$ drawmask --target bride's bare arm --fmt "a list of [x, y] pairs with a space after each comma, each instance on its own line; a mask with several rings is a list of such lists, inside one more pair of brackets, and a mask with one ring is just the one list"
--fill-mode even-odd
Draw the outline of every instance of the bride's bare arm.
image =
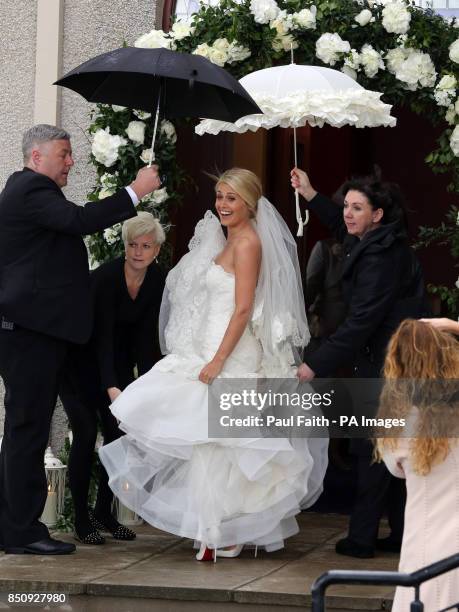
[[200, 372], [199, 381], [209, 384], [221, 371], [226, 360], [234, 349], [242, 335], [252, 312], [261, 258], [261, 246], [256, 240], [243, 239], [234, 248], [235, 292], [235, 307], [220, 345], [214, 357]]

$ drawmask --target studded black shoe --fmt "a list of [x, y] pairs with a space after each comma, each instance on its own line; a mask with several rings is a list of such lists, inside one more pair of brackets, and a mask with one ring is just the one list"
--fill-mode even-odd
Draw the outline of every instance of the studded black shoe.
[[121, 524], [112, 517], [111, 518], [111, 523], [113, 524], [108, 525], [96, 518], [93, 512], [90, 512], [89, 515], [91, 524], [96, 531], [99, 530], [99, 531], [111, 533], [114, 539], [118, 540], [127, 541], [133, 541], [136, 537], [136, 533], [130, 529], [125, 526]]
[[97, 529], [85, 535], [79, 534], [75, 529], [74, 537], [76, 540], [84, 544], [91, 545], [100, 545], [105, 544], [105, 538], [101, 535]]

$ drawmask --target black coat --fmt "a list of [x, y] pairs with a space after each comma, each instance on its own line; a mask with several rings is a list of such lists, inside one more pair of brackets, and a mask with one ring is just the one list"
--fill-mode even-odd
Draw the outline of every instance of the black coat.
[[92, 326], [92, 314], [89, 284], [88, 258], [82, 235], [90, 234], [135, 216], [135, 208], [127, 191], [123, 189], [116, 194], [103, 200], [79, 206], [67, 201], [61, 190], [53, 180], [42, 174], [25, 168], [10, 175], [0, 197], [0, 315], [22, 327], [62, 339], [80, 343], [86, 342], [89, 338]]
[[347, 318], [332, 335], [305, 361], [318, 376], [326, 376], [334, 372], [338, 367], [352, 364], [357, 377], [379, 377], [384, 360], [386, 347], [392, 334], [404, 318], [419, 318], [427, 313], [424, 286], [420, 265], [413, 251], [408, 245], [406, 235], [400, 223], [396, 222], [383, 225], [367, 233], [361, 240], [348, 234], [343, 220], [342, 209], [319, 193], [308, 205], [330, 229], [343, 241], [345, 254], [342, 279], [343, 296], [348, 306]]

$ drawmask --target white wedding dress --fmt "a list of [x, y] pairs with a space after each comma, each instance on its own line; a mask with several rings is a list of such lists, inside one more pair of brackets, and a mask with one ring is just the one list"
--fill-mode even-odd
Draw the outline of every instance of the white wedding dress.
[[[208, 438], [208, 386], [198, 380], [199, 371], [215, 356], [234, 309], [235, 278], [212, 260], [225, 244], [223, 234], [216, 218], [208, 214], [197, 228], [190, 252], [168, 276], [167, 284], [171, 306], [165, 341], [172, 351], [147, 373], [128, 386], [111, 407], [126, 435], [100, 449], [100, 457], [109, 475], [111, 488], [122, 503], [159, 529], [219, 547], [251, 543], [274, 550], [283, 546], [283, 540], [298, 531], [295, 515], [315, 501], [320, 494], [327, 461], [327, 440], [295, 438]], [[263, 375], [261, 345], [248, 325], [219, 376], [231, 378], [253, 378]], [[292, 376], [291, 368], [283, 375]]]

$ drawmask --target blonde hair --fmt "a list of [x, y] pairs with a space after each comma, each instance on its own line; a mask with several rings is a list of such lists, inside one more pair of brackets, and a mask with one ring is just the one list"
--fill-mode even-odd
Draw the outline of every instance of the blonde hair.
[[[428, 474], [434, 464], [439, 463], [445, 459], [450, 449], [449, 438], [457, 436], [455, 425], [459, 417], [458, 392], [457, 381], [459, 374], [459, 345], [454, 337], [433, 327], [428, 323], [407, 319], [401, 323], [389, 342], [384, 367], [385, 382], [381, 396], [378, 418], [406, 418], [414, 406], [418, 411], [415, 432], [411, 443], [410, 450], [414, 471], [422, 475]], [[395, 449], [398, 442], [397, 438], [378, 438], [376, 442], [376, 454], [381, 456], [385, 448]]]
[[165, 233], [163, 228], [158, 219], [154, 217], [151, 213], [144, 211], [139, 211], [135, 217], [129, 219], [123, 223], [122, 230], [122, 239], [125, 245], [127, 244], [136, 238], [145, 234], [154, 234], [154, 241], [157, 245], [161, 245], [165, 240]]
[[216, 191], [220, 183], [224, 183], [233, 189], [244, 201], [248, 207], [251, 218], [255, 218], [257, 211], [258, 201], [263, 195], [261, 182], [257, 175], [249, 170], [235, 167], [227, 170], [217, 177], [213, 177], [216, 182]]

